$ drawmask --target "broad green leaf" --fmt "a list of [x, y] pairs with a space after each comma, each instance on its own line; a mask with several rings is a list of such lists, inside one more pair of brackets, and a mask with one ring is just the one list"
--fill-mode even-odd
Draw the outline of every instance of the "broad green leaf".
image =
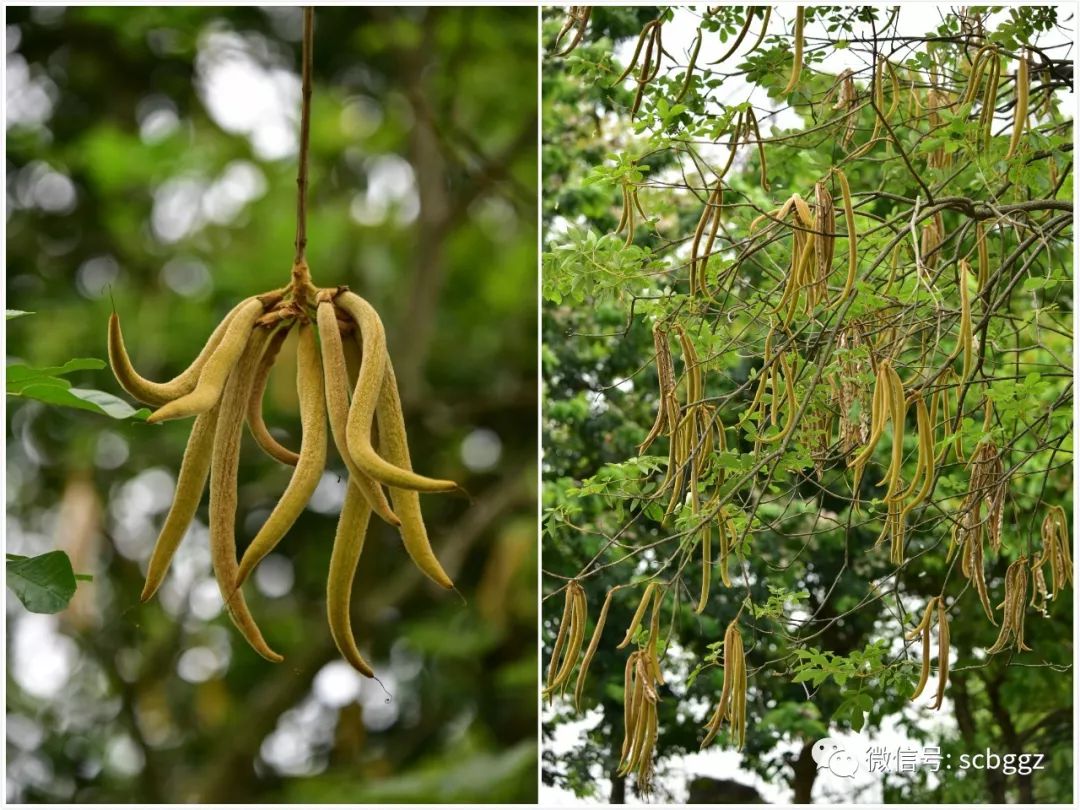
[[76, 589], [76, 579], [68, 555], [62, 551], [54, 551], [33, 557], [9, 554], [6, 561], [7, 585], [29, 611], [36, 613], [54, 614], [66, 608]]

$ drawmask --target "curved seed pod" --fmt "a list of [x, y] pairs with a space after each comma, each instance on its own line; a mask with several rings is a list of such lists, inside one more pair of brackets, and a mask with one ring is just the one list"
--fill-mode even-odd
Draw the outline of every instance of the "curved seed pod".
[[647, 586], [642, 596], [638, 606], [633, 616], [624, 639], [617, 645], [616, 649], [622, 649], [629, 645], [640, 624], [645, 612], [651, 601], [653, 594], [657, 587], [655, 582], [650, 582]]
[[389, 366], [383, 326], [376, 312], [364, 299], [347, 290], [342, 290], [335, 300], [358, 324], [362, 341], [362, 363], [347, 421], [347, 441], [349, 452], [360, 469], [377, 481], [391, 487], [427, 492], [443, 492], [459, 489], [453, 481], [427, 478], [389, 462], [380, 457], [371, 445], [371, 430], [376, 409], [382, 401], [380, 392], [389, 381]]
[[938, 598], [938, 658], [939, 662], [938, 679], [938, 684], [935, 701], [932, 707], [935, 711], [940, 709], [943, 702], [948, 680], [949, 671], [950, 633], [947, 613], [945, 606], [944, 598]]
[[636, 668], [636, 659], [639, 653], [635, 651], [628, 656], [624, 669], [624, 690], [623, 694], [624, 708], [624, 737], [620, 757], [620, 765], [624, 762], [629, 752], [631, 741], [631, 730], [633, 726], [635, 705], [638, 691], [642, 688], [635, 678]]
[[296, 466], [299, 460], [299, 454], [285, 447], [271, 435], [263, 419], [262, 404], [266, 386], [274, 363], [282, 345], [293, 325], [289, 322], [273, 334], [260, 362], [247, 408], [247, 420], [250, 432], [258, 445], [271, 457], [287, 465]]
[[961, 311], [959, 341], [962, 347], [963, 359], [961, 382], [967, 381], [971, 373], [974, 353], [973, 346], [972, 323], [970, 301], [968, 287], [968, 279], [971, 269], [967, 262], [961, 259], [958, 265], [958, 285], [960, 289]]
[[1013, 129], [1007, 154], [1006, 159], [1011, 158], [1015, 153], [1027, 124], [1028, 106], [1030, 87], [1028, 60], [1026, 54], [1022, 54], [1018, 61], [1016, 77], [1016, 103], [1014, 109]]
[[712, 528], [710, 523], [703, 526], [701, 543], [702, 551], [702, 581], [699, 599], [694, 613], [701, 614], [704, 610], [708, 601], [711, 580], [712, 556]]
[[331, 301], [325, 298], [317, 306], [317, 322], [320, 338], [327, 415], [330, 423], [332, 436], [339, 454], [349, 472], [350, 486], [357, 486], [375, 513], [391, 525], [400, 526], [400, 520], [392, 510], [381, 487], [357, 467], [348, 449], [346, 434], [348, 407], [348, 378], [343, 343]]
[[[230, 374], [221, 398], [217, 426], [214, 437], [210, 478], [210, 545], [214, 572], [229, 616], [251, 646], [263, 657], [273, 662], [280, 662], [283, 658], [268, 646], [249, 611], [242, 591], [236, 587], [237, 563], [235, 537], [235, 521], [237, 501], [237, 473], [244, 413], [258, 362], [269, 336], [264, 328], [248, 329], [243, 332], [250, 339]], [[221, 348], [230, 338], [226, 335]]]
[[724, 640], [723, 684], [721, 696], [716, 709], [707, 727], [707, 734], [700, 747], [703, 749], [711, 743], [718, 733], [723, 720], [727, 719], [733, 734], [738, 740], [739, 748], [743, 746], [745, 731], [745, 664], [742, 640], [735, 619], [726, 630]]
[[629, 702], [628, 709], [625, 713], [624, 737], [620, 773], [628, 773], [633, 751], [638, 746], [637, 735], [637, 730], [646, 700], [646, 687], [640, 665], [640, 652], [636, 652], [630, 656], [628, 663], [632, 668], [632, 690], [629, 694]]
[[984, 148], [988, 148], [992, 140], [992, 128], [994, 117], [1001, 70], [1001, 58], [995, 51], [990, 57], [990, 70], [980, 118], [980, 130], [982, 134], [982, 143]]
[[332, 637], [343, 658], [360, 673], [368, 677], [374, 677], [374, 672], [358, 649], [352, 629], [350, 612], [352, 588], [356, 570], [362, 551], [372, 508], [350, 477], [334, 540], [329, 567], [327, 586], [327, 614]]
[[732, 56], [739, 47], [747, 34], [754, 16], [754, 7], [747, 7], [745, 20], [736, 38], [733, 43], [725, 53], [716, 60], [709, 64], [714, 65], [722, 63]]
[[764, 142], [761, 136], [758, 122], [751, 106], [747, 111], [746, 117], [747, 123], [747, 137], [752, 133], [758, 147], [760, 168], [760, 185], [764, 191], [769, 192], [771, 188], [767, 178], [767, 172], [768, 168], [767, 163]]
[[[242, 304], [230, 321], [218, 346], [207, 358], [194, 390], [161, 406], [147, 418], [147, 422], [154, 423], [196, 415], [210, 409], [220, 398], [229, 376], [249, 341], [256, 321], [264, 313], [264, 304], [257, 298], [251, 298]], [[246, 406], [247, 396], [241, 407]], [[241, 411], [240, 419], [242, 424], [243, 415]], [[250, 388], [245, 388], [246, 395]]]
[[549, 695], [555, 691], [555, 681], [563, 651], [572, 628], [575, 605], [571, 587], [568, 583], [564, 593], [564, 610], [561, 618], [548, 669], [546, 687], [544, 691], [544, 697]]
[[[395, 512], [402, 522], [399, 529], [405, 549], [414, 562], [428, 577], [441, 586], [448, 589], [453, 587], [452, 580], [445, 572], [432, 550], [422, 515], [417, 491], [390, 486], [390, 496]], [[380, 452], [398, 469], [408, 471], [412, 469], [405, 430], [404, 418], [392, 364], [387, 356], [385, 368], [385, 379], [378, 401], [377, 419]]]
[[752, 54], [761, 44], [767, 33], [768, 26], [771, 16], [772, 6], [764, 6], [764, 15], [762, 19], [762, 27], [757, 39], [753, 45], [746, 51], [745, 56]]
[[981, 294], [986, 285], [989, 278], [989, 258], [984, 223], [980, 221], [975, 224], [975, 239], [977, 248], [978, 264], [978, 290]]
[[663, 589], [657, 588], [654, 593], [650, 622], [650, 629], [646, 652], [646, 666], [651, 676], [652, 681], [663, 686], [665, 682], [660, 669], [657, 654], [659, 642], [659, 632], [661, 609], [665, 593]]
[[550, 688], [555, 689], [562, 689], [569, 681], [581, 652], [587, 620], [587, 604], [584, 590], [577, 581], [572, 581], [569, 588], [572, 605], [572, 619], [569, 640], [566, 647], [562, 663]]
[[655, 19], [646, 23], [639, 35], [639, 37], [633, 54], [625, 70], [616, 80], [612, 85], [613, 87], [623, 82], [635, 68], [643, 46], [647, 37], [651, 35], [652, 27], [656, 25], [659, 21]]
[[787, 85], [781, 93], [786, 96], [794, 90], [798, 83], [802, 68], [804, 40], [805, 10], [804, 6], [798, 6], [796, 10], [796, 18], [794, 34], [794, 50], [792, 71]]
[[548, 696], [565, 685], [577, 661], [581, 646], [586, 618], [582, 604], [583, 591], [576, 581], [571, 580], [566, 589], [566, 599], [570, 606], [569, 626], [566, 641], [561, 651], [561, 659], [544, 692], [544, 696]]
[[846, 299], [854, 287], [856, 279], [858, 257], [857, 250], [857, 236], [852, 199], [849, 184], [845, 174], [839, 169], [834, 169], [841, 190], [847, 234], [848, 248], [848, 271], [843, 290], [840, 296], [840, 300]]
[[926, 607], [920, 624], [906, 636], [910, 639], [915, 635], [921, 635], [922, 645], [922, 661], [919, 681], [910, 699], [915, 700], [921, 695], [928, 681], [930, 672], [930, 642], [931, 632], [930, 625], [934, 610], [936, 606], [937, 597], [930, 599]]
[[210, 471], [212, 450], [219, 409], [215, 407], [196, 418], [185, 451], [178, 475], [173, 501], [157, 540], [148, 566], [145, 584], [140, 598], [144, 603], [153, 596], [163, 581], [172, 559], [196, 512]]
[[124, 343], [118, 315], [114, 312], [110, 315], [109, 323], [108, 344], [109, 361], [115, 377], [127, 393], [140, 402], [156, 407], [189, 393], [195, 388], [200, 374], [208, 359], [221, 342], [231, 320], [242, 307], [253, 299], [246, 299], [231, 310], [213, 331], [203, 348], [189, 367], [168, 382], [158, 383], [143, 378], [136, 372], [131, 362]]
[[885, 496], [886, 500], [893, 498], [900, 486], [900, 476], [902, 471], [904, 426], [907, 408], [906, 398], [901, 380], [890, 364], [888, 370], [890, 385], [890, 410], [893, 427], [891, 464], [888, 476], [889, 486]]
[[302, 427], [302, 437], [299, 461], [282, 496], [242, 557], [237, 576], [237, 587], [242, 585], [256, 565], [275, 548], [303, 511], [319, 482], [326, 463], [327, 441], [325, 400], [323, 385], [323, 374], [314, 328], [308, 323], [302, 323], [299, 327], [297, 354], [297, 386]]
[[697, 35], [691, 54], [683, 83], [680, 90], [675, 99], [675, 103], [680, 103], [688, 91], [691, 83], [699, 51], [702, 43], [703, 33], [699, 27]]
[[913, 498], [904, 508], [903, 512], [904, 516], [928, 497], [933, 487], [936, 469], [936, 461], [934, 449], [934, 441], [933, 416], [928, 412], [923, 398], [919, 396], [916, 400], [917, 416], [919, 435], [919, 455], [923, 479], [922, 485]]
[[984, 69], [989, 61], [988, 56], [988, 52], [994, 50], [995, 46], [988, 44], [983, 46], [977, 51], [975, 56], [972, 60], [972, 66], [965, 91], [960, 101], [961, 104], [965, 104], [972, 103], [977, 96]]
[[576, 709], [580, 712], [581, 706], [581, 701], [589, 667], [598, 647], [603, 631], [613, 595], [620, 586], [616, 586], [609, 590], [603, 604], [587, 649], [579, 670], [575, 686], [574, 701]]

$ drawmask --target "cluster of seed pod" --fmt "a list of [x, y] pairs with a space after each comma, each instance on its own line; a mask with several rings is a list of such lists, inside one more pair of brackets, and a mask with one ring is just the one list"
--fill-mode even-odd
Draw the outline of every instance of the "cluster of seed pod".
[[857, 121], [857, 112], [863, 105], [859, 105], [853, 77], [853, 71], [845, 68], [838, 76], [834, 86], [837, 92], [837, 100], [831, 109], [835, 111], [844, 111], [844, 127], [840, 142], [842, 147], [846, 150], [850, 144], [855, 132]]
[[1016, 652], [1030, 651], [1024, 640], [1024, 630], [1028, 571], [1026, 557], [1020, 557], [1008, 567], [1005, 579], [1005, 596], [1003, 602], [998, 605], [998, 609], [1003, 609], [1003, 617], [998, 637], [993, 645], [987, 649], [987, 653], [994, 654], [1014, 645]]
[[[995, 552], [1000, 549], [1004, 502], [1008, 483], [997, 447], [992, 441], [986, 440], [978, 446], [969, 463], [970, 472], [968, 489], [960, 508], [959, 518], [954, 527], [948, 554], [948, 560], [955, 553], [961, 553], [961, 572], [973, 583], [987, 617], [996, 625], [986, 588], [984, 568], [985, 540], [989, 537], [991, 547]], [[982, 513], [984, 505], [989, 509], [985, 518]]]
[[638, 193], [638, 187], [635, 183], [625, 180], [622, 184], [622, 213], [615, 233], [621, 233], [625, 230], [627, 234], [623, 245], [628, 246], [633, 243], [638, 222], [638, 217], [647, 222], [648, 218], [641, 206]]
[[549, 666], [546, 685], [542, 696], [550, 699], [558, 692], [564, 689], [572, 674], [581, 651], [587, 620], [587, 602], [584, 589], [577, 580], [571, 580], [565, 589], [565, 598], [563, 615], [559, 627]]
[[[569, 55], [582, 41], [587, 29], [592, 10], [591, 6], [571, 6], [568, 10], [567, 18], [555, 39], [553, 46], [556, 55], [561, 57]], [[561, 51], [559, 49], [565, 37], [573, 29], [574, 35], [568, 44]]]
[[935, 700], [932, 709], [940, 709], [943, 702], [948, 680], [949, 668], [950, 631], [944, 597], [938, 596], [930, 599], [925, 609], [920, 623], [905, 636], [910, 641], [921, 635], [922, 649], [922, 662], [919, 681], [914, 692], [911, 696], [911, 700], [915, 700], [921, 695], [929, 680], [931, 663], [930, 652], [932, 629], [936, 619], [938, 634], [938, 682]]
[[740, 751], [745, 743], [746, 725], [746, 701], [747, 679], [744, 646], [736, 618], [727, 627], [723, 643], [723, 683], [721, 696], [714, 712], [706, 726], [707, 734], [700, 746], [703, 750], [714, 740], [726, 719], [733, 739]]
[[654, 582], [650, 582], [643, 594], [622, 642], [616, 647], [621, 650], [631, 644], [644, 618], [645, 612], [651, 608], [649, 631], [645, 641], [627, 659], [624, 676], [624, 737], [620, 755], [619, 772], [621, 776], [636, 771], [638, 792], [645, 796], [650, 792], [653, 769], [653, 756], [658, 733], [658, 718], [659, 688], [665, 684], [659, 663], [660, 617], [664, 594], [663, 588]]
[[[1046, 602], [1055, 598], [1066, 585], [1072, 585], [1073, 571], [1067, 518], [1064, 510], [1059, 504], [1050, 508], [1041, 525], [1041, 551], [1031, 561], [1033, 584], [1032, 605], [1046, 616]], [[1051, 583], [1048, 589], [1043, 569], [1048, 561], [1051, 568]]]
[[[640, 108], [646, 87], [657, 78], [660, 68], [664, 51], [661, 36], [663, 20], [656, 18], [646, 23], [641, 32], [631, 59], [624, 71], [615, 82], [613, 86], [621, 84], [636, 68], [640, 58], [641, 67], [636, 77], [637, 88], [630, 112], [631, 117], [635, 116]], [[644, 57], [641, 56], [644, 47]]]
[[[432, 551], [420, 509], [418, 492], [445, 492], [457, 489], [455, 482], [424, 477], [412, 471], [401, 404], [380, 318], [368, 302], [344, 287], [319, 289], [312, 286], [306, 262], [293, 266], [293, 282], [285, 289], [245, 299], [223, 319], [191, 366], [168, 383], [154, 383], [140, 376], [131, 364], [115, 312], [109, 322], [109, 357], [116, 379], [133, 398], [156, 407], [148, 422], [195, 417], [172, 503], [150, 559], [142, 600], [151, 598], [164, 579], [173, 556], [195, 513], [210, 478], [209, 530], [214, 572], [230, 617], [252, 647], [271, 662], [282, 659], [265, 641], [245, 602], [242, 586], [259, 561], [277, 546], [301, 514], [321, 478], [326, 462], [328, 417], [333, 441], [350, 474], [336, 534], [328, 573], [327, 608], [331, 633], [344, 658], [366, 677], [374, 672], [359, 652], [351, 628], [349, 607], [353, 582], [371, 512], [399, 528], [405, 549], [426, 576], [447, 589], [454, 586]], [[283, 495], [239, 560], [236, 554], [235, 526], [239, 452], [245, 420], [258, 444], [272, 457], [295, 468]], [[262, 417], [262, 399], [267, 379], [285, 337], [294, 327], [297, 331], [297, 384], [302, 430], [299, 453], [282, 446], [270, 434]], [[356, 382], [350, 401], [347, 356], [356, 359]]]

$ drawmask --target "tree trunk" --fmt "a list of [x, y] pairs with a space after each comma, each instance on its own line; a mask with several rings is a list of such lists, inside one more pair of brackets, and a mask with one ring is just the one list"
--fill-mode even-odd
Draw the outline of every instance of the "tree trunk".
[[793, 764], [793, 776], [791, 783], [794, 793], [793, 803], [800, 804], [811, 804], [811, 796], [817, 773], [817, 766], [812, 755], [814, 741], [809, 741], [803, 747], [798, 757]]
[[609, 773], [611, 784], [611, 788], [609, 796], [609, 804], [625, 804], [626, 800], [626, 781], [624, 777], [618, 774], [618, 769], [616, 768]]

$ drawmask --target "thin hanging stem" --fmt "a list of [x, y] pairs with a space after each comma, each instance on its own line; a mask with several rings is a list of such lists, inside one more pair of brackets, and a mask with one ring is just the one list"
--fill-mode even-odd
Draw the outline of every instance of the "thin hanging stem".
[[310, 121], [311, 81], [313, 41], [314, 7], [306, 7], [303, 13], [304, 22], [302, 52], [302, 101], [297, 186], [297, 218], [294, 265], [304, 263], [306, 256], [307, 235], [306, 226], [306, 201], [308, 181], [308, 156]]

